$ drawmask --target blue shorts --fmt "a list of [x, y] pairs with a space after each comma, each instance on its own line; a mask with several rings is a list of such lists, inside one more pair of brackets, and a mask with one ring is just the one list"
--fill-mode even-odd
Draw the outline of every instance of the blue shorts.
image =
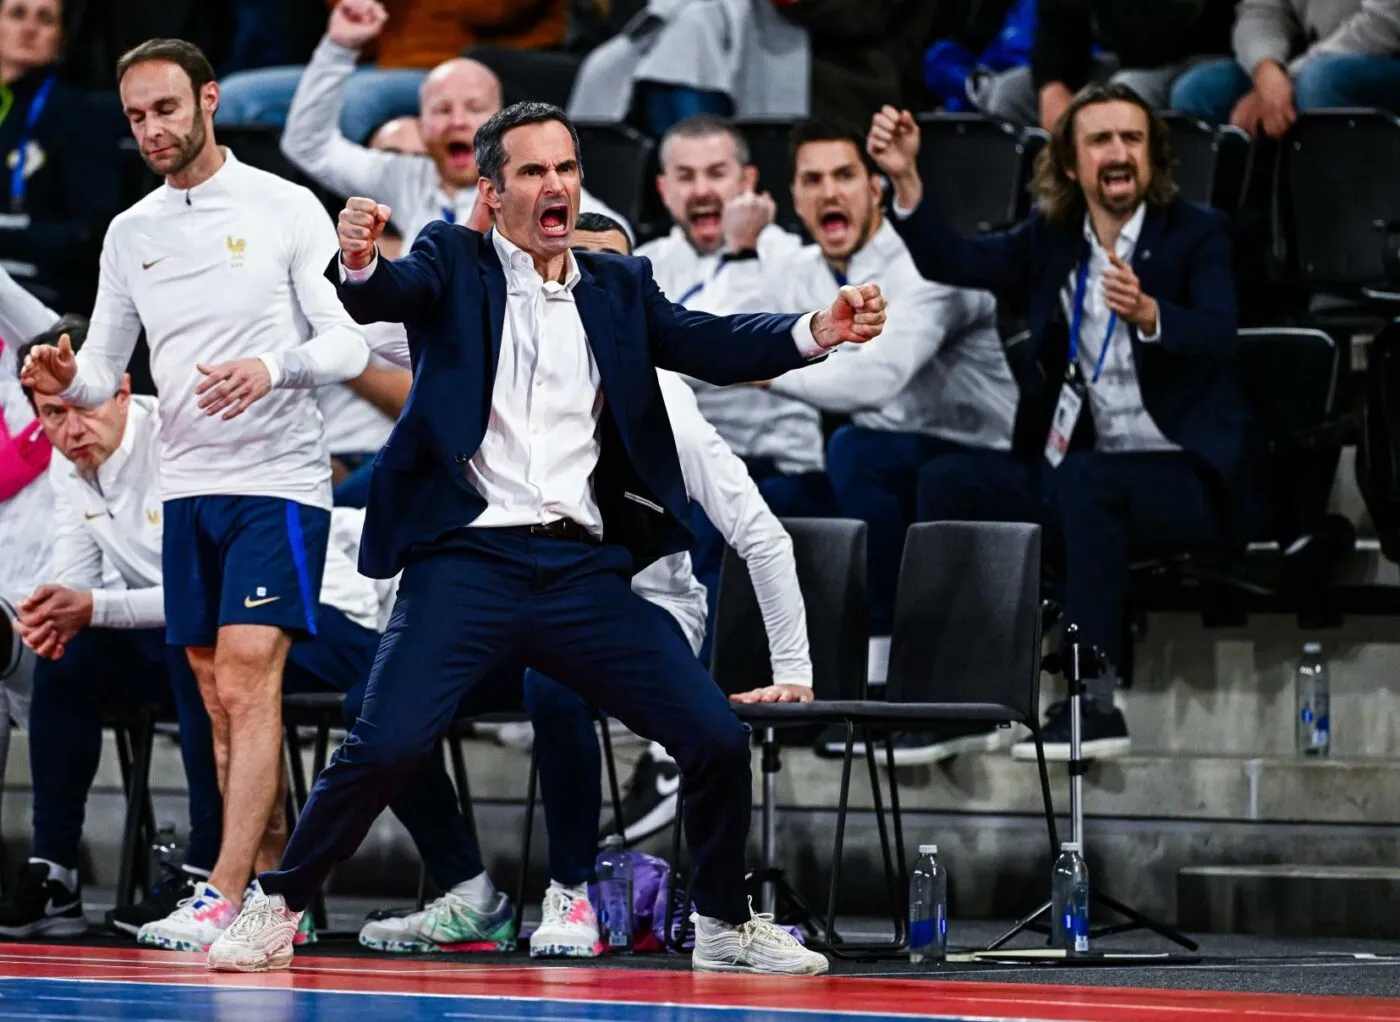
[[299, 640], [316, 635], [316, 610], [329, 536], [330, 512], [280, 498], [218, 495], [175, 499], [164, 501], [163, 565], [167, 642], [178, 646], [213, 647], [221, 625], [256, 624], [282, 628]]

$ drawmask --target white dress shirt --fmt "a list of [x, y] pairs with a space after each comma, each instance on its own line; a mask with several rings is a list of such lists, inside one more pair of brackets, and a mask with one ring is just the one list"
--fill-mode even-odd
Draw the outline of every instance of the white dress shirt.
[[[824, 471], [824, 442], [820, 413], [809, 404], [770, 391], [744, 386], [721, 387], [686, 377], [695, 392], [700, 411], [735, 453], [746, 458], [771, 458], [779, 472], [789, 475]], [[681, 227], [640, 247], [635, 254], [650, 259], [658, 286], [671, 300], [690, 309], [721, 315], [747, 311], [769, 311], [731, 307], [721, 283], [729, 273], [768, 272], [802, 248], [799, 237], [771, 224], [758, 235], [758, 259], [722, 264], [720, 251], [704, 255], [695, 249]]]
[[[444, 191], [436, 165], [427, 156], [369, 149], [345, 138], [338, 130], [346, 83], [356, 67], [360, 54], [323, 37], [304, 69], [286, 118], [280, 146], [290, 161], [309, 176], [339, 196], [370, 196], [391, 208], [391, 222], [409, 247], [425, 225], [440, 218], [465, 225], [478, 199], [476, 186]], [[586, 191], [581, 194], [580, 212], [599, 212], [619, 221], [631, 232], [624, 218]], [[581, 161], [586, 168], [586, 154], [581, 154]]]
[[[849, 414], [856, 426], [870, 430], [923, 434], [970, 446], [1009, 450], [1018, 393], [996, 328], [996, 303], [990, 292], [951, 287], [923, 279], [898, 233], [886, 221], [850, 259], [846, 276], [853, 284], [878, 283], [887, 302], [887, 321], [879, 339], [864, 345], [841, 345], [826, 362], [773, 380], [769, 390], [836, 414]], [[812, 243], [777, 265], [760, 270], [753, 262], [732, 264], [716, 283], [728, 304], [747, 312], [762, 308], [789, 311], [834, 300], [840, 287], [820, 247]]]
[[[55, 451], [48, 473], [56, 498], [52, 580], [63, 586], [93, 593], [93, 627], [152, 628], [165, 624], [162, 561], [163, 514], [160, 449], [161, 421], [155, 397], [132, 396], [127, 423], [118, 449], [99, 467], [94, 480], [84, 477], [74, 464]], [[360, 575], [343, 539], [347, 529], [359, 533], [364, 513], [338, 507], [332, 511], [332, 542], [328, 546], [320, 599], [365, 628], [379, 629], [380, 597], [375, 582]]]
[[[210, 179], [190, 190], [161, 186], [112, 221], [103, 244], [99, 288], [87, 341], [77, 357], [78, 375], [63, 397], [84, 407], [100, 404], [115, 392], [144, 326], [150, 351], [152, 375], [159, 394], [162, 424], [162, 479], [165, 499], [205, 495], [270, 496], [330, 509], [330, 464], [313, 387], [357, 377], [368, 361], [363, 331], [348, 317], [323, 269], [338, 247], [330, 218], [309, 190], [240, 162], [227, 150], [225, 162]], [[195, 366], [258, 356], [268, 368], [274, 390], [232, 421], [204, 414], [194, 389], [205, 379]]]
[[[1085, 300], [1077, 355], [1082, 377], [1088, 385], [1088, 394], [1096, 435], [1096, 450], [1108, 452], [1180, 450], [1161, 433], [1144, 406], [1127, 323], [1117, 318], [1099, 380], [1093, 380], [1112, 314], [1107, 306], [1103, 289], [1104, 271], [1111, 265], [1086, 213], [1083, 230], [1090, 252]], [[1146, 213], [1145, 202], [1121, 229], [1114, 248], [1119, 259], [1131, 265]], [[1078, 266], [1074, 267], [1060, 298], [1068, 321], [1073, 322]], [[1150, 336], [1139, 333], [1139, 340], [1147, 344], [1161, 341], [1160, 313], [1156, 334]]]
[[[745, 466], [701, 414], [694, 395], [679, 374], [659, 370], [661, 390], [672, 428], [688, 495], [698, 502], [724, 539], [745, 561], [765, 624], [774, 683], [812, 686], [812, 672], [805, 614], [790, 537], [764, 501]], [[706, 587], [695, 578], [689, 553], [681, 552], [656, 561], [632, 578], [633, 591], [674, 615], [697, 654], [703, 641], [708, 611]]]
[[[376, 452], [387, 441], [395, 420], [370, 401], [356, 394], [346, 382], [318, 388], [315, 396], [322, 416], [327, 449], [331, 455], [352, 455]], [[379, 368], [393, 368], [393, 364], [377, 354], [376, 348], [383, 346], [386, 337], [392, 333], [403, 334], [402, 324], [374, 323], [363, 326], [365, 337], [370, 349], [369, 365]]]

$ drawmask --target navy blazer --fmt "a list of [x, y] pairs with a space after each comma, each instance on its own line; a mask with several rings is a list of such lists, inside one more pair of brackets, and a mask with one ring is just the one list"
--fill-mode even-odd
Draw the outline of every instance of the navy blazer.
[[[341, 283], [338, 254], [326, 269], [347, 311], [358, 323], [404, 322], [415, 376], [409, 397], [387, 443], [374, 459], [359, 570], [371, 577], [390, 578], [413, 556], [447, 533], [469, 524], [486, 508], [485, 500], [468, 481], [466, 470], [487, 429], [506, 307], [506, 279], [491, 238], [459, 225], [436, 222], [425, 227], [404, 259], [379, 261], [374, 273], [361, 284]], [[605, 404], [600, 424], [600, 459], [593, 478], [594, 495], [604, 520], [604, 541], [628, 545], [637, 571], [656, 558], [689, 548], [689, 502], [656, 372], [658, 366], [721, 385], [769, 379], [806, 363], [792, 337], [795, 315], [709, 316], [674, 305], [657, 289], [648, 259], [576, 252], [580, 278], [572, 293], [599, 372]]]
[[[1144, 292], [1158, 302], [1160, 341], [1143, 343], [1135, 326], [1128, 329], [1145, 409], [1167, 438], [1203, 460], [1227, 489], [1234, 489], [1244, 468], [1248, 414], [1235, 378], [1236, 306], [1230, 250], [1224, 215], [1175, 197], [1167, 207], [1149, 207], [1131, 262]], [[1018, 297], [1029, 305], [1030, 351], [1010, 359], [1021, 393], [1016, 426], [1016, 450], [1028, 457], [1041, 457], [1067, 360], [1067, 329], [1060, 296], [1073, 269], [1090, 251], [1079, 220], [1069, 227], [1053, 227], [1038, 212], [1008, 231], [975, 238], [962, 238], [939, 218], [927, 200], [906, 218], [890, 218], [926, 279]]]

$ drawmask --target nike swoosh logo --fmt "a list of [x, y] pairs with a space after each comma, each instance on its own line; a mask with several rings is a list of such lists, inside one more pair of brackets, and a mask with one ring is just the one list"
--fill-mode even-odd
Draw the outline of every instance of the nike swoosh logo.
[[91, 520], [107, 516], [107, 512], [103, 511], [104, 512], [92, 513], [94, 514], [85, 513], [85, 520]]
[[253, 598], [245, 596], [244, 603], [245, 608], [252, 609], [265, 605], [280, 599], [280, 596], [275, 596], [254, 600]]
[[680, 776], [670, 778], [664, 777], [657, 777], [656, 782], [657, 792], [663, 796], [669, 796], [677, 793], [680, 787]]
[[155, 260], [148, 262], [142, 262], [142, 270], [147, 270], [153, 267], [153, 266], [169, 257], [167, 256], [163, 257], [160, 257]]
[[80, 904], [80, 900], [76, 900], [64, 905], [55, 905], [51, 897], [45, 907], [45, 915], [49, 917], [60, 915], [65, 912], [70, 911]]

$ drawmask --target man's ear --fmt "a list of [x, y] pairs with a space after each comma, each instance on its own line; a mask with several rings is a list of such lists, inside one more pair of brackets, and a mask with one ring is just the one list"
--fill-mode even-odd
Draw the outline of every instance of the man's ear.
[[494, 183], [490, 178], [483, 176], [478, 182], [479, 199], [487, 204], [493, 212], [501, 210], [502, 200], [500, 194]]
[[200, 104], [202, 112], [212, 117], [218, 109], [221, 94], [218, 82], [208, 82], [200, 90]]

